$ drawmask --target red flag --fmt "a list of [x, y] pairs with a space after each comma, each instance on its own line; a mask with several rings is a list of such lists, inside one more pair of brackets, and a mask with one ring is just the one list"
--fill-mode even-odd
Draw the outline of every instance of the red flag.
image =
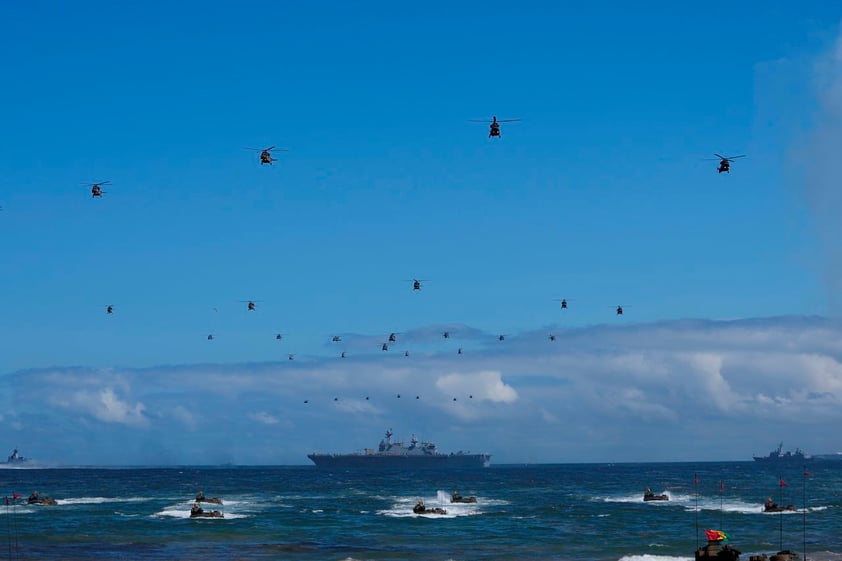
[[701, 482], [700, 481], [697, 474], [694, 474], [694, 480], [696, 485], [697, 485]]
[[780, 487], [786, 487], [787, 485], [785, 481], [781, 478], [780, 481]]
[[811, 477], [813, 476], [813, 474], [807, 471], [804, 471], [803, 474], [804, 476]]
[[720, 481], [720, 491], [724, 491], [724, 482], [722, 481]]
[[726, 533], [720, 530], [705, 530], [706, 537], [710, 541], [726, 541], [730, 538]]
[[22, 497], [22, 495], [17, 493], [13, 493], [12, 497], [13, 499], [17, 499]]

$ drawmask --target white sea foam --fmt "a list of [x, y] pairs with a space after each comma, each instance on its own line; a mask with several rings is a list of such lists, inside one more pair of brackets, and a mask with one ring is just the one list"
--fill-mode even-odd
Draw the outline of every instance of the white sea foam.
[[[156, 517], [164, 517], [186, 519], [191, 519], [189, 510], [175, 510], [165, 509], [151, 516]], [[223, 514], [223, 518], [201, 517], [192, 518], [194, 520], [227, 520], [234, 519], [249, 518], [249, 515], [228, 512]]]
[[[150, 516], [154, 517], [163, 517], [189, 519], [193, 502], [192, 500], [186, 505], [182, 503], [168, 506], [158, 512]], [[221, 505], [210, 505], [203, 510], [207, 511], [218, 510], [223, 513], [223, 518], [198, 517], [194, 520], [219, 520], [245, 518], [253, 516], [245, 513], [227, 511], [223, 509]], [[211, 509], [210, 506], [216, 507]]]
[[[658, 507], [677, 506], [691, 512], [697, 509], [701, 511], [719, 511], [743, 514], [777, 514], [764, 512], [762, 502], [746, 501], [738, 499], [721, 499], [714, 497], [701, 497], [697, 499], [694, 494], [674, 494], [668, 490], [664, 490], [655, 494], [665, 494], [669, 497], [669, 501], [643, 501], [643, 497], [640, 493], [598, 497], [594, 497], [593, 500], [614, 503], [645, 503], [649, 506]], [[804, 512], [800, 509], [794, 512], [789, 510], [789, 514]], [[807, 510], [817, 510], [825, 507], [812, 507]]]
[[662, 504], [672, 502], [674, 503], [682, 500], [685, 497], [681, 495], [674, 495], [668, 490], [657, 492], [654, 494], [665, 494], [671, 500], [667, 501], [643, 501], [643, 493], [639, 493], [601, 497], [594, 497], [594, 500], [600, 500], [604, 502], [633, 503], [641, 503], [646, 502], [650, 504]]
[[126, 498], [120, 497], [81, 497], [77, 498], [56, 499], [57, 503], [61, 505], [92, 504], [98, 504], [116, 502], [142, 502], [151, 500], [150, 498], [144, 497], [130, 497]]
[[13, 515], [34, 513], [37, 508], [42, 508], [40, 505], [36, 507], [25, 505], [18, 504], [0, 510], [0, 515]]
[[447, 505], [451, 506], [458, 505], [474, 505], [491, 506], [510, 505], [509, 501], [498, 499], [494, 499], [478, 495], [468, 494], [462, 496], [476, 496], [477, 500], [477, 503], [451, 503], [451, 493], [443, 490], [438, 490], [436, 496], [437, 503], [441, 503], [442, 506]]
[[[477, 515], [482, 513], [479, 503], [450, 503], [450, 494], [443, 491], [438, 491], [436, 497], [392, 497], [395, 503], [391, 508], [378, 510], [376, 514], [392, 517], [402, 518], [409, 517], [438, 518], [451, 518]], [[447, 514], [417, 514], [413, 512], [413, 508], [419, 499], [424, 501], [425, 506], [430, 509], [435, 508], [443, 508]]]

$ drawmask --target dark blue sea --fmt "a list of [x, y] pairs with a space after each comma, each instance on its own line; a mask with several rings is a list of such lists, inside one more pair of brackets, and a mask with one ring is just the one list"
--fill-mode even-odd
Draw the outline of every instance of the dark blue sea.
[[[779, 469], [754, 463], [512, 465], [462, 472], [330, 472], [311, 467], [223, 467], [0, 469], [0, 480], [6, 495], [38, 493], [57, 499], [57, 506], [10, 504], [3, 509], [3, 556], [8, 559], [93, 560], [138, 559], [161, 560], [455, 560], [570, 559], [642, 561], [691, 560], [696, 546], [705, 544], [704, 529], [721, 529], [730, 535], [730, 543], [747, 557], [788, 548], [817, 561], [842, 560], [842, 462], [813, 462], [806, 477], [802, 465]], [[224, 501], [220, 508], [223, 519], [190, 519], [189, 511], [198, 490]], [[799, 509], [782, 515], [761, 512], [766, 496]], [[447, 510], [447, 515], [414, 515], [411, 509], [418, 499]], [[464, 496], [477, 496], [476, 504], [450, 504], [450, 492], [456, 489]], [[666, 502], [643, 502], [646, 487], [670, 497]]]

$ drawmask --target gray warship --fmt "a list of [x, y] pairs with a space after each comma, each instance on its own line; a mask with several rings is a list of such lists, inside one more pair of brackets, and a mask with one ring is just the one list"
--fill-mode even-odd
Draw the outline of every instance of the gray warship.
[[386, 433], [377, 450], [365, 449], [361, 452], [340, 454], [322, 453], [308, 454], [308, 458], [319, 468], [338, 469], [364, 469], [379, 470], [402, 469], [476, 469], [489, 467], [491, 455], [487, 454], [472, 454], [461, 451], [447, 454], [438, 452], [436, 445], [429, 442], [420, 442], [413, 436], [408, 446], [399, 441], [392, 441], [393, 432], [390, 428]]
[[17, 448], [15, 448], [10, 456], [9, 454], [6, 462], [2, 462], [3, 464], [12, 465], [19, 465], [29, 463], [30, 459], [20, 455]]
[[765, 463], [794, 463], [799, 464], [812, 459], [812, 457], [806, 454], [798, 448], [793, 452], [791, 451], [782, 452], [783, 442], [781, 442], [776, 450], [771, 451], [768, 456], [753, 456], [754, 461]]

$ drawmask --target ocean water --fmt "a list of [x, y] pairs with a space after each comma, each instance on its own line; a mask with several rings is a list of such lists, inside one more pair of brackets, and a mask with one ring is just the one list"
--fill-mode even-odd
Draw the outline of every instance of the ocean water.
[[[3, 469], [0, 474], [4, 494], [20, 493], [25, 497], [35, 490], [58, 501], [58, 506], [8, 505], [2, 509], [4, 542], [0, 554], [7, 559], [275, 560], [545, 560], [667, 561], [690, 560], [696, 547], [705, 543], [703, 529], [723, 529], [746, 561], [750, 555], [790, 549], [817, 561], [842, 561], [842, 461], [807, 464], [812, 476], [804, 477], [801, 465], [778, 469], [754, 463], [602, 464], [495, 466], [483, 470], [452, 472], [330, 472], [307, 466], [283, 467], [223, 467]], [[209, 497], [221, 497], [223, 506], [204, 505], [224, 512], [223, 519], [189, 519], [192, 500], [199, 488]], [[799, 510], [781, 515], [761, 512], [767, 495], [779, 503], [794, 504]], [[414, 515], [411, 509], [418, 499], [447, 510], [447, 515]], [[451, 504], [448, 497], [452, 490], [477, 497], [476, 504]], [[642, 502], [645, 487], [670, 496], [669, 502]]]

